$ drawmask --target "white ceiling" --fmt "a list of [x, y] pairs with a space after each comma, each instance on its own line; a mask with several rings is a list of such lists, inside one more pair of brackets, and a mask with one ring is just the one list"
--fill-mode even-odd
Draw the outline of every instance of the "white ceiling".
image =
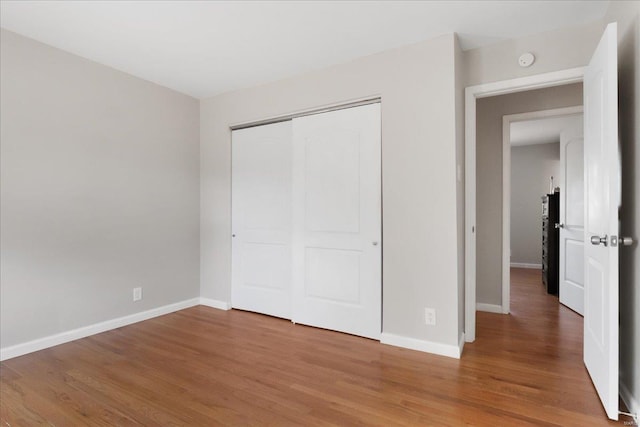
[[510, 128], [510, 137], [512, 146], [534, 145], [535, 144], [555, 143], [560, 141], [560, 133], [565, 130], [581, 129], [583, 125], [583, 114], [578, 115], [555, 117], [515, 122], [512, 122]]
[[465, 50], [507, 39], [595, 21], [604, 16], [609, 1], [288, 1], [2, 1], [0, 5], [0, 25], [4, 28], [139, 77], [199, 98], [280, 79], [447, 33], [457, 32]]

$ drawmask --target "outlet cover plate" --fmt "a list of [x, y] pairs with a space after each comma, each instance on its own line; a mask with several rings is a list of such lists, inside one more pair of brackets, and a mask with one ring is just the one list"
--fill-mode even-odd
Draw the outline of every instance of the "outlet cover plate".
[[142, 288], [140, 287], [135, 287], [137, 288], [133, 288], [133, 302], [142, 300]]
[[425, 308], [425, 324], [429, 326], [432, 326], [436, 325], [436, 313], [435, 309], [431, 308]]

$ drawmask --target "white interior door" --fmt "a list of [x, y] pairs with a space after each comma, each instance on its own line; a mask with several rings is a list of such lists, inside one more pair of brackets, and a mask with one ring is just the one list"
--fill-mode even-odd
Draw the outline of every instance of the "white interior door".
[[292, 146], [291, 121], [233, 131], [232, 136], [232, 307], [290, 319], [291, 313], [291, 195]]
[[584, 153], [582, 121], [580, 121], [580, 128], [575, 130], [568, 130], [562, 133], [560, 139], [560, 155], [562, 180], [565, 188], [561, 190], [560, 213], [560, 255], [559, 278], [559, 301], [579, 314], [584, 315]]
[[618, 352], [619, 330], [618, 321], [619, 301], [618, 278], [618, 213], [620, 205], [620, 164], [618, 144], [617, 79], [617, 26], [613, 23], [608, 25], [600, 42], [585, 72], [584, 81], [584, 106], [585, 128], [584, 140], [585, 160], [585, 301], [584, 324], [584, 362], [609, 418], [618, 420]]
[[330, 329], [376, 339], [380, 339], [381, 327], [381, 209], [380, 104], [372, 104], [293, 119], [293, 183], [294, 230], [293, 239], [293, 293], [294, 297], [293, 322]]

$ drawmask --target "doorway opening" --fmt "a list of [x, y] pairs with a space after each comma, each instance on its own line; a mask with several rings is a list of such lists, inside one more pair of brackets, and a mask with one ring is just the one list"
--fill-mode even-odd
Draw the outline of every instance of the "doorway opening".
[[[502, 246], [502, 313], [510, 313], [511, 268], [524, 268], [538, 270], [548, 294], [559, 295], [560, 302], [582, 315], [584, 307], [583, 273], [584, 233], [583, 170], [583, 106], [576, 106], [507, 115], [503, 116], [503, 133]], [[581, 84], [576, 87], [578, 95], [582, 92]]]
[[[550, 192], [550, 176], [544, 177], [546, 167], [539, 150], [519, 150], [529, 152], [516, 172], [528, 173], [529, 179], [521, 185], [514, 200], [524, 207], [520, 211], [520, 216], [528, 215], [528, 222], [520, 233], [514, 233], [514, 237], [524, 238], [524, 252], [529, 252], [528, 258], [521, 253], [519, 259], [511, 258], [511, 198], [511, 126], [515, 127], [515, 137], [522, 143], [553, 142], [556, 149], [552, 160], [554, 169], [559, 169], [560, 157], [559, 142], [559, 131], [554, 134], [552, 129], [545, 131], [542, 124], [557, 116], [579, 114], [581, 110], [583, 89], [581, 82], [488, 97], [477, 100], [476, 131], [476, 220], [477, 238], [482, 250], [477, 252], [475, 261], [476, 277], [476, 291], [475, 310], [506, 314], [510, 312], [510, 262], [514, 262], [542, 267], [542, 206], [540, 197]], [[557, 269], [558, 263], [556, 253], [553, 265]], [[559, 173], [551, 172], [556, 175], [556, 185], [559, 181]]]
[[[476, 307], [477, 301], [476, 294], [477, 256], [476, 245], [477, 235], [476, 230], [477, 218], [476, 207], [479, 202], [488, 202], [477, 197], [477, 169], [476, 162], [477, 150], [476, 146], [477, 114], [477, 102], [485, 98], [539, 89], [555, 87], [583, 82], [584, 68], [576, 68], [522, 78], [468, 87], [465, 92], [465, 221], [465, 341], [474, 342], [476, 335]], [[491, 265], [498, 265], [499, 276], [495, 282], [501, 285], [502, 281], [501, 262], [501, 249], [498, 253], [498, 260]], [[501, 197], [494, 201], [493, 211], [496, 216], [501, 217], [502, 211], [500, 207]], [[500, 153], [492, 158], [498, 166], [498, 184], [501, 189], [501, 162], [494, 160], [500, 157]], [[498, 240], [497, 244], [501, 246], [502, 242], [501, 233], [497, 232], [491, 238]], [[502, 150], [502, 138], [499, 137], [499, 150]], [[498, 293], [501, 301], [501, 287], [500, 286]], [[498, 227], [501, 228], [501, 221], [498, 221]]]

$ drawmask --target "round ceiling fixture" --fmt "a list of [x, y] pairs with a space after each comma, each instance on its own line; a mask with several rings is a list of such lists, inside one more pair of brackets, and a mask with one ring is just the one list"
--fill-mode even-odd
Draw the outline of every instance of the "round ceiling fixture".
[[535, 57], [532, 53], [528, 52], [526, 52], [519, 57], [518, 62], [521, 67], [525, 68], [530, 66], [534, 63], [535, 59]]

